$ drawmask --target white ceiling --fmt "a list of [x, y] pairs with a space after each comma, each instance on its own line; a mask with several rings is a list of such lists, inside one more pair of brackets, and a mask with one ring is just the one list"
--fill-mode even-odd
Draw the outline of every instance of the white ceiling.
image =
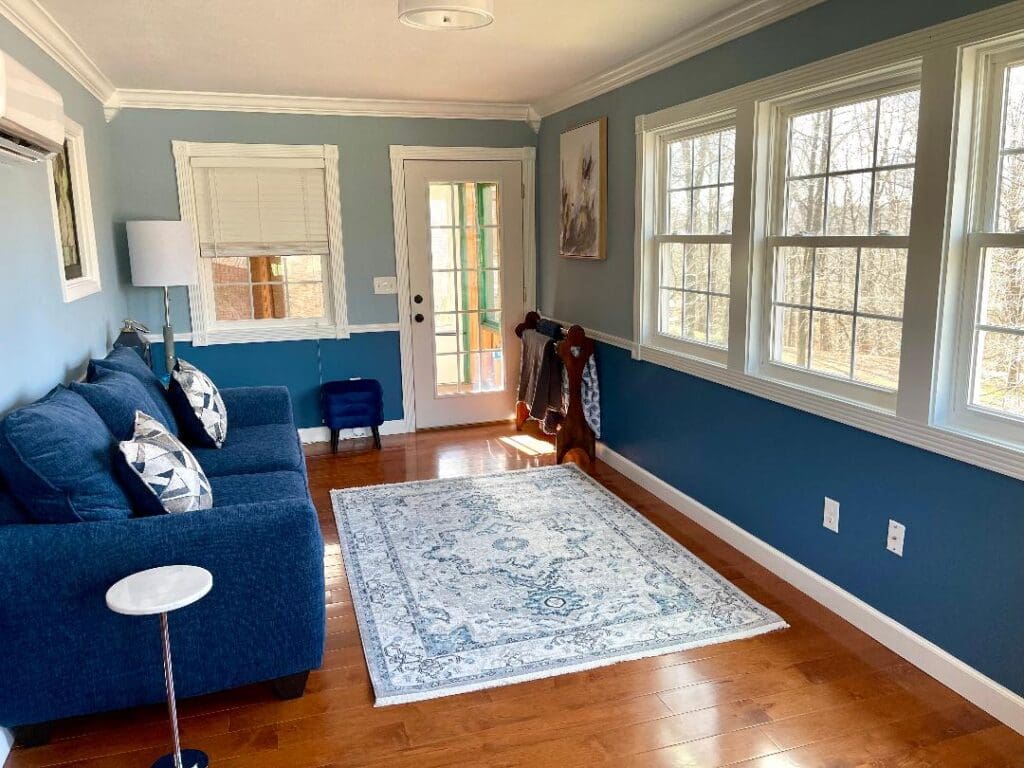
[[461, 32], [426, 32], [399, 24], [394, 0], [67, 0], [38, 0], [117, 88], [378, 99], [433, 100], [533, 104], [605, 72], [649, 50], [698, 29], [709, 21], [757, 6], [786, 3], [769, 0], [495, 0], [496, 22], [485, 29]]

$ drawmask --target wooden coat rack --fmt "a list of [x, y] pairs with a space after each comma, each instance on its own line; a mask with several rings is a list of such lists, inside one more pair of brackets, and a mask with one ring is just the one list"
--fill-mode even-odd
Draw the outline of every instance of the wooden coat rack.
[[[556, 345], [556, 352], [564, 364], [568, 383], [569, 400], [565, 416], [556, 433], [556, 463], [572, 462], [589, 472], [595, 459], [595, 435], [586, 420], [582, 402], [582, 386], [583, 374], [595, 349], [594, 342], [586, 336], [584, 329], [577, 324], [567, 328], [560, 327], [563, 337]], [[537, 312], [531, 311], [515, 329], [516, 335], [521, 338], [526, 329], [536, 330], [541, 317]], [[516, 427], [520, 432], [530, 416], [529, 405], [519, 400], [516, 407]]]

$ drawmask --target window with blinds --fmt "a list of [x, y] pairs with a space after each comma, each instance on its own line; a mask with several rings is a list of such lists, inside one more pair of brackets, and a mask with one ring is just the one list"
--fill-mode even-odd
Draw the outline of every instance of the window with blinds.
[[329, 252], [323, 168], [199, 167], [194, 169], [201, 258], [210, 260], [216, 321], [229, 322], [301, 318], [313, 319], [326, 317], [324, 286], [325, 261]]
[[192, 216], [199, 246], [201, 284], [198, 291], [201, 318], [193, 308], [193, 327], [202, 326], [214, 337], [225, 335], [224, 341], [252, 341], [333, 336], [343, 329], [343, 291], [338, 288], [342, 273], [339, 226], [332, 227], [332, 212], [339, 223], [336, 147], [182, 144], [176, 146], [179, 163], [187, 166], [187, 183], [194, 208]]

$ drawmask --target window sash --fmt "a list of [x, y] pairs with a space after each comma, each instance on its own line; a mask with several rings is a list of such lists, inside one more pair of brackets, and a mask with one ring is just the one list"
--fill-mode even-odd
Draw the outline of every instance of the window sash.
[[985, 250], [989, 248], [1024, 248], [1024, 233], [976, 233], [968, 236], [963, 290], [961, 297], [961, 325], [955, 348], [956, 365], [953, 392], [953, 403], [949, 416], [954, 425], [976, 434], [993, 437], [1007, 443], [1020, 444], [1024, 417], [974, 403], [974, 392], [979, 371], [978, 346], [979, 332], [992, 331], [1024, 336], [1024, 330], [982, 323], [983, 266]]
[[1005, 123], [1006, 77], [1009, 68], [1024, 62], [1024, 44], [1019, 40], [1012, 44], [979, 54], [981, 76], [978, 82], [975, 107], [978, 111], [978, 126], [972, 149], [974, 178], [970, 181], [974, 191], [968, 211], [969, 227], [964, 242], [963, 282], [959, 297], [959, 327], [953, 352], [952, 397], [944, 412], [938, 415], [954, 427], [985, 438], [1020, 447], [1024, 417], [975, 403], [975, 391], [980, 373], [980, 333], [987, 330], [1024, 336], [1024, 332], [983, 323], [983, 266], [986, 249], [1024, 249], [1024, 232], [1001, 232], [996, 230], [1000, 193], [1001, 159], [1008, 154], [1024, 154], [1024, 150], [1003, 150], [1001, 146]]
[[[727, 363], [728, 345], [692, 340], [662, 332], [660, 320], [662, 310], [661, 301], [662, 291], [660, 270], [662, 246], [670, 243], [701, 245], [730, 245], [731, 251], [735, 239], [730, 221], [729, 232], [698, 234], [669, 234], [670, 219], [669, 196], [671, 191], [718, 190], [725, 188], [736, 189], [736, 156], [734, 147], [732, 181], [723, 182], [720, 167], [716, 183], [674, 188], [670, 186], [670, 145], [675, 142], [724, 131], [737, 129], [735, 112], [720, 112], [689, 121], [682, 127], [677, 126], [655, 133], [651, 147], [653, 158], [653, 214], [654, 230], [643, 244], [643, 279], [648, 288], [643, 291], [642, 310], [645, 317], [642, 343], [659, 350], [712, 363], [724, 367]], [[710, 303], [710, 297], [732, 298], [727, 294], [707, 291], [685, 290], [680, 288], [678, 292], [705, 295]], [[710, 317], [710, 306], [706, 311]]]
[[[859, 258], [854, 280], [854, 304], [852, 309], [835, 308], [815, 303], [813, 286], [808, 304], [789, 302], [777, 298], [776, 291], [777, 262], [776, 258], [777, 248], [773, 246], [766, 256], [765, 280], [766, 314], [760, 346], [760, 371], [765, 377], [824, 393], [840, 399], [892, 412], [896, 409], [899, 388], [889, 389], [853, 378], [856, 362], [856, 340], [857, 321], [862, 319], [899, 323], [903, 333], [904, 317], [864, 311], [860, 307], [860, 269]], [[850, 317], [853, 335], [851, 339], [849, 378], [810, 368], [813, 340], [813, 321], [815, 313]], [[779, 309], [790, 308], [808, 312], [808, 368], [787, 363], [782, 358], [777, 325]], [[861, 238], [843, 238], [843, 247], [867, 248], [872, 246], [849, 242]], [[797, 238], [798, 246], [809, 247], [804, 238]], [[835, 247], [833, 238], [828, 238], [829, 245], [815, 247]], [[787, 245], [792, 238], [782, 238], [781, 247]], [[814, 275], [812, 271], [811, 280], [813, 285]], [[895, 247], [890, 242], [886, 247]]]
[[[869, 248], [910, 250], [910, 234], [874, 234], [875, 178], [879, 172], [917, 168], [917, 162], [886, 165], [877, 165], [880, 110], [876, 109], [871, 164], [862, 168], [832, 171], [828, 151], [831, 145], [831, 121], [825, 140], [825, 171], [818, 173], [789, 175], [790, 119], [801, 116], [922, 88], [917, 65], [905, 64], [889, 75], [864, 76], [847, 88], [830, 89], [825, 87], [796, 98], [783, 97], [766, 103], [771, 116], [767, 123], [771, 153], [764, 170], [767, 175], [767, 231], [759, 250], [762, 266], [761, 334], [753, 342], [754, 367], [762, 376], [857, 404], [895, 413], [899, 388], [893, 390], [783, 363], [777, 353], [776, 320], [779, 307], [791, 306], [776, 299], [776, 255], [780, 247], [819, 248]], [[826, 235], [828, 224], [828, 180], [852, 174], [869, 172], [872, 176], [867, 233], [855, 235]], [[787, 182], [817, 178], [825, 179], [822, 208], [821, 234], [786, 234]], [[857, 318], [899, 321], [903, 326], [903, 319], [857, 311], [857, 293], [853, 311], [823, 308], [819, 311]], [[917, 178], [910, 208], [917, 193]], [[859, 285], [859, 264], [855, 285]]]

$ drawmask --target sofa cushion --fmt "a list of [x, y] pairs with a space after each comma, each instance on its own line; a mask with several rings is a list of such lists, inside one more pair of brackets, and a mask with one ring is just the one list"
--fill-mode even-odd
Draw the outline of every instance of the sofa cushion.
[[168, 399], [183, 435], [197, 446], [220, 448], [226, 438], [228, 423], [226, 407], [217, 387], [207, 375], [186, 361], [177, 359], [168, 390]]
[[249, 474], [282, 470], [303, 471], [303, 457], [294, 426], [286, 424], [268, 424], [256, 426], [232, 428], [221, 449], [193, 447], [192, 451], [208, 476], [215, 477], [238, 474]]
[[5, 486], [0, 477], [0, 526], [12, 524], [22, 524], [32, 522], [24, 509], [13, 495]]
[[186, 446], [156, 419], [138, 410], [135, 416], [133, 436], [118, 445], [128, 467], [138, 480], [134, 496], [141, 510], [153, 514], [187, 512], [210, 509], [213, 505], [210, 483], [198, 462]]
[[87, 380], [91, 381], [98, 376], [99, 369], [113, 370], [131, 374], [142, 383], [160, 411], [159, 418], [168, 428], [172, 434], [178, 435], [178, 427], [172, 408], [168, 402], [166, 388], [137, 352], [128, 347], [114, 348], [104, 359], [95, 359], [90, 361]]
[[296, 471], [279, 471], [255, 474], [229, 475], [211, 478], [211, 484], [217, 507], [294, 499], [309, 501], [309, 494], [304, 476]]
[[72, 391], [82, 396], [98, 414], [118, 441], [129, 439], [133, 434], [135, 426], [135, 415], [138, 410], [149, 414], [161, 422], [165, 429], [170, 430], [170, 425], [164, 421], [161, 409], [145, 386], [133, 375], [120, 371], [100, 368], [91, 382], [73, 382], [70, 386]]
[[112, 435], [100, 417], [81, 396], [64, 387], [57, 387], [40, 401], [11, 412], [0, 424], [0, 469], [8, 485], [32, 519], [38, 522], [59, 523], [128, 518], [131, 512], [129, 500], [116, 480], [113, 465], [117, 448]]

